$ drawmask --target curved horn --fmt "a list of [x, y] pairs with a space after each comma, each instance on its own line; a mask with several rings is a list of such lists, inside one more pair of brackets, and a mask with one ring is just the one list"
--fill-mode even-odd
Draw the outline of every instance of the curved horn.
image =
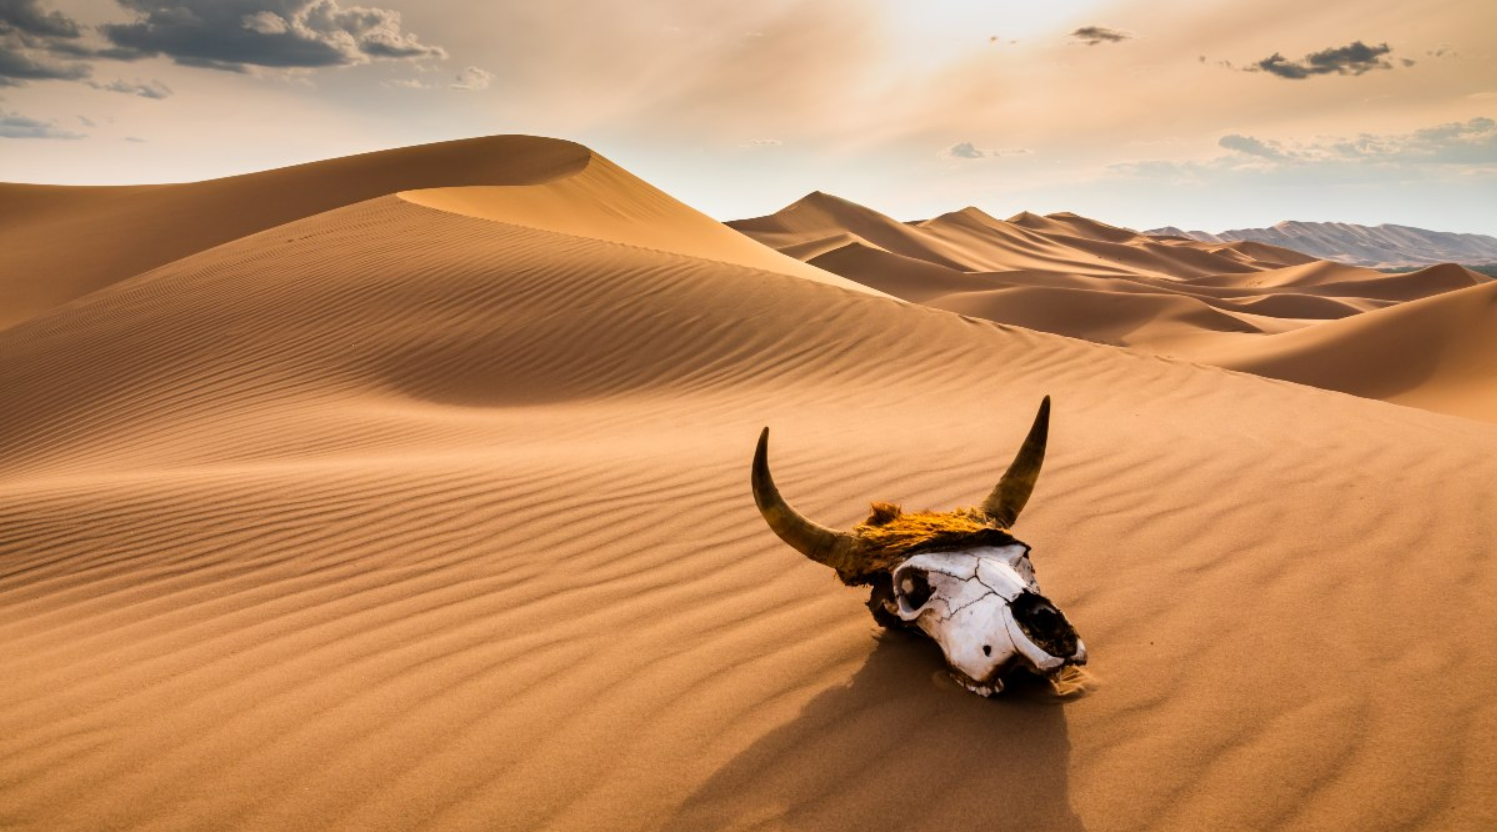
[[752, 488], [757, 507], [771, 529], [786, 543], [809, 558], [833, 568], [842, 576], [857, 575], [859, 564], [858, 551], [860, 547], [855, 536], [824, 527], [802, 516], [783, 500], [771, 476], [767, 460], [768, 430], [766, 426], [759, 439], [752, 467]]
[[1035, 486], [1043, 463], [1047, 441], [1050, 409], [1050, 398], [1046, 395], [1041, 404], [1033, 424], [1024, 443], [1006, 472], [987, 498], [982, 507], [984, 512], [1002, 528], [1011, 528], [1026, 504]]

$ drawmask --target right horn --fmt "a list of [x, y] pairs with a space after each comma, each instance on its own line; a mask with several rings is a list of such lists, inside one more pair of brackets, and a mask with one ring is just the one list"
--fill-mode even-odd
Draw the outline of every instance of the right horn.
[[982, 505], [983, 511], [1002, 528], [1011, 528], [1026, 504], [1035, 486], [1043, 463], [1047, 441], [1050, 409], [1050, 398], [1046, 395], [1041, 404], [1033, 424], [1024, 443], [1006, 472]]
[[766, 426], [760, 436], [753, 462], [751, 482], [756, 505], [770, 528], [786, 543], [809, 558], [833, 568], [845, 579], [855, 576], [861, 572], [860, 544], [855, 536], [823, 527], [799, 514], [782, 498], [772, 478], [767, 461], [767, 450], [769, 430]]

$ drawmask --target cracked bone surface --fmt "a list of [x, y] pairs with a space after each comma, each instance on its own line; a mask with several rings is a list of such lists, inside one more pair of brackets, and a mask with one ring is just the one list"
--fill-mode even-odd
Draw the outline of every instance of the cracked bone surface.
[[986, 696], [1003, 690], [999, 675], [1018, 660], [1041, 675], [1055, 672], [1068, 662], [1085, 662], [1085, 649], [1078, 639], [1075, 653], [1069, 657], [1053, 656], [1034, 642], [1014, 618], [1013, 602], [1025, 593], [1039, 594], [1039, 587], [1022, 544], [951, 552], [918, 554], [905, 561], [893, 572], [895, 599], [889, 611], [914, 625], [939, 644], [951, 668], [959, 673], [958, 680], [969, 690]]

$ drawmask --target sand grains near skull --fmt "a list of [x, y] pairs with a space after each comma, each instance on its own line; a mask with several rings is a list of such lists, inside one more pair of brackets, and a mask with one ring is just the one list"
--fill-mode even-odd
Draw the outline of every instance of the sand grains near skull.
[[[958, 317], [741, 263], [434, 210], [392, 196], [349, 205], [192, 255], [26, 320], [0, 335], [0, 794], [0, 825], [20, 829], [528, 829], [881, 828], [1204, 829], [1484, 828], [1495, 818], [1497, 583], [1490, 560], [1497, 436], [1484, 424]], [[1085, 635], [1103, 691], [1062, 705], [1022, 690], [983, 701], [944, 681], [938, 651], [873, 629], [862, 599], [764, 530], [748, 491], [748, 467], [759, 428], [774, 424], [777, 484], [798, 508], [836, 528], [851, 528], [875, 498], [938, 511], [982, 500], [1041, 396], [1055, 401], [1046, 471], [1018, 526], [1050, 594]]]

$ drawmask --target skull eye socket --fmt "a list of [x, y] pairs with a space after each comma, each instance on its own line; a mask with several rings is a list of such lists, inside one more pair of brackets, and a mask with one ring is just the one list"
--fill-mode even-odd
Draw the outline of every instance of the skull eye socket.
[[902, 571], [898, 576], [895, 585], [895, 592], [901, 606], [906, 612], [913, 612], [923, 607], [929, 600], [933, 592], [926, 574], [923, 570], [913, 568]]

